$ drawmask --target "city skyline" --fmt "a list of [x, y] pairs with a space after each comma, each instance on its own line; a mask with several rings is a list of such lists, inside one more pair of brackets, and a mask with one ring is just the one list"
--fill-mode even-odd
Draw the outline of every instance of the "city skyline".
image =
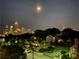
[[8, 23], [6, 26], [5, 24], [1, 32], [0, 31], [0, 35], [4, 35], [2, 36], [10, 34], [15, 35], [20, 35], [26, 33], [32, 33], [32, 30], [29, 28], [22, 27], [19, 22], [19, 21], [16, 20], [14, 23], [9, 26]]
[[7, 24], [11, 25], [15, 20], [15, 19], [19, 21], [20, 22], [22, 26], [26, 27], [30, 27], [32, 30], [41, 29], [45, 29], [53, 27], [60, 28], [63, 26], [70, 27], [74, 29], [74, 28], [78, 29], [79, 23], [78, 25], [79, 19], [79, 10], [78, 12], [79, 8], [79, 3], [78, 5], [79, 1], [77, 0], [6, 0], [8, 1], [4, 0], [0, 0], [0, 26], [2, 26], [2, 24]]

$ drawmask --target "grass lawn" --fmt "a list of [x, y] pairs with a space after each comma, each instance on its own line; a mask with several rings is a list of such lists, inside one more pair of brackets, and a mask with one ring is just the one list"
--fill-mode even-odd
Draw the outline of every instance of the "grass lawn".
[[[38, 52], [35, 52], [34, 55], [35, 59], [60, 59], [61, 53], [61, 51], [64, 51], [62, 50], [66, 51], [66, 54], [69, 54], [69, 48], [63, 47], [58, 47], [53, 50], [54, 51], [49, 52], [47, 51], [42, 53]], [[32, 54], [30, 53], [27, 54], [28, 59], [32, 59]]]

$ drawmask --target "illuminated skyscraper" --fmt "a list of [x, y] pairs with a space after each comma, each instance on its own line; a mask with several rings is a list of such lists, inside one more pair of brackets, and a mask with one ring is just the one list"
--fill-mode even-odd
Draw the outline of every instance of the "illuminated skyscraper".
[[14, 25], [13, 28], [14, 26], [13, 30], [14, 28], [14, 34], [17, 35], [21, 33], [21, 30], [20, 25], [18, 21], [15, 21], [13, 25]]
[[9, 26], [7, 25], [6, 24], [3, 30], [3, 34], [7, 35], [8, 33], [9, 35]]
[[18, 29], [19, 27], [20, 29], [20, 25], [18, 21], [15, 21], [13, 25], [14, 25], [14, 30]]
[[21, 29], [21, 34], [26, 33], [26, 30], [23, 26]]
[[13, 34], [13, 26], [10, 26], [10, 29], [9, 34]]

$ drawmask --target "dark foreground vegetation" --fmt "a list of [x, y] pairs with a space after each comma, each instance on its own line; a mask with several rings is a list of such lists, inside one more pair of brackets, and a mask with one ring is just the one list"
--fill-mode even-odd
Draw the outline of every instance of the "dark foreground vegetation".
[[[52, 51], [55, 51], [56, 47], [61, 47], [62, 48], [63, 47], [68, 47], [66, 48], [70, 49], [70, 47], [71, 47], [76, 43], [74, 42], [76, 38], [78, 42], [79, 41], [79, 37], [78, 34], [79, 36], [79, 31], [76, 31], [70, 28], [67, 28], [62, 31], [58, 30], [60, 29], [54, 28], [49, 28], [45, 30], [37, 30], [33, 32], [35, 33], [26, 33], [19, 35], [15, 35], [9, 34], [4, 36], [6, 37], [0, 37], [0, 52], [1, 50], [0, 54], [1, 52], [0, 58], [3, 59], [13, 59], [11, 58], [16, 59], [26, 59], [27, 54], [26, 56], [25, 51], [27, 48], [27, 52], [30, 53], [34, 54], [34, 52], [43, 53], [43, 57], [45, 55], [46, 56], [50, 56], [48, 55], [51, 51], [53, 53], [53, 54], [50, 54], [52, 58], [53, 55], [54, 53]], [[63, 55], [61, 59], [67, 58], [65, 59], [70, 59], [70, 57], [68, 58], [65, 57], [65, 54], [69, 52], [69, 50], [67, 52], [63, 51], [64, 48], [59, 50], [63, 50], [60, 52], [62, 55]], [[34, 55], [30, 57], [32, 57], [32, 59], [34, 59]], [[59, 53], [59, 52], [57, 53], [58, 55]], [[4, 53], [6, 54], [3, 54]]]

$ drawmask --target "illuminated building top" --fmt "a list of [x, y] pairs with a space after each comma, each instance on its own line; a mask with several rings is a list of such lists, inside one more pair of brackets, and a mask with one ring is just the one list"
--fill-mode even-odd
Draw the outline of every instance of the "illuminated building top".
[[18, 21], [16, 21], [13, 23], [14, 24], [9, 27], [8, 25], [5, 25], [5, 28], [3, 30], [3, 35], [11, 34], [16, 35], [18, 35], [26, 33], [30, 33], [31, 31], [31, 29], [27, 28], [21, 27]]

